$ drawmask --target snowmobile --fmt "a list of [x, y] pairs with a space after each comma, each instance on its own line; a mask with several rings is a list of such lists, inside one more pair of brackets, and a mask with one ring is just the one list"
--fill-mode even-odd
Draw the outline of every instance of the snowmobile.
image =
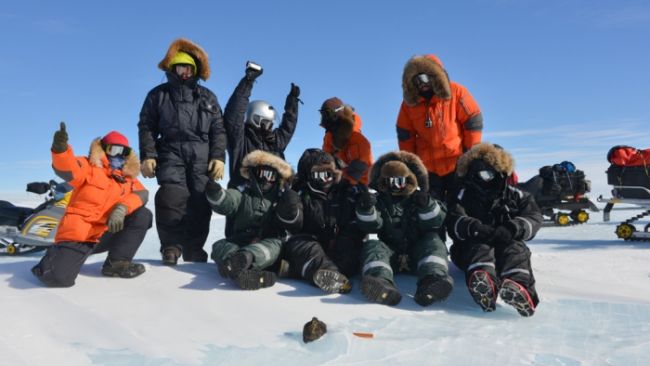
[[51, 179], [49, 182], [34, 182], [27, 184], [27, 191], [40, 195], [46, 195], [44, 202], [34, 208], [18, 207], [7, 201], [0, 201], [0, 255], [20, 255], [44, 250], [49, 246], [53, 244], [59, 223], [65, 211], [73, 188], [67, 183], [59, 183]]
[[618, 238], [631, 241], [650, 241], [650, 223], [645, 224], [642, 231], [636, 229], [634, 223], [650, 215], [650, 175], [648, 171], [648, 162], [650, 162], [650, 149], [642, 150], [627, 146], [614, 146], [608, 153], [607, 159], [611, 164], [607, 171], [608, 184], [613, 186], [611, 198], [598, 197], [598, 201], [606, 203], [603, 215], [603, 221], [609, 221], [611, 211], [615, 204], [627, 204], [636, 205], [636, 209], [643, 211], [617, 225], [615, 232]]
[[540, 168], [540, 174], [533, 177], [526, 182], [517, 184], [517, 187], [532, 194], [542, 213], [546, 222], [552, 225], [565, 226], [586, 223], [590, 217], [587, 211], [598, 212], [598, 208], [585, 194], [591, 191], [591, 182], [585, 178], [584, 172], [577, 170], [571, 162], [565, 161], [561, 163]]

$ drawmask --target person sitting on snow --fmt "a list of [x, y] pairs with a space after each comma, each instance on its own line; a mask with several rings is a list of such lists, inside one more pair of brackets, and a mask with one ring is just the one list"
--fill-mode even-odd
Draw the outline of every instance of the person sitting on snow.
[[465, 272], [468, 289], [473, 299], [486, 312], [495, 311], [497, 296], [513, 307], [523, 316], [532, 316], [539, 301], [531, 265], [531, 253], [524, 241], [532, 239], [540, 228], [543, 218], [540, 210], [531, 195], [506, 183], [514, 168], [514, 162], [510, 154], [497, 146], [487, 143], [481, 143], [473, 147], [458, 160], [457, 171], [460, 181], [460, 192], [450, 203], [447, 224], [448, 233], [453, 240], [450, 252], [452, 261]]
[[417, 288], [414, 299], [420, 306], [427, 306], [448, 297], [453, 287], [453, 279], [448, 275], [447, 249], [439, 234], [446, 215], [444, 204], [432, 198], [428, 191], [429, 187], [427, 171], [420, 158], [410, 152], [389, 152], [380, 157], [372, 167], [370, 175], [370, 186], [378, 191], [378, 197], [369, 192], [362, 193], [357, 203], [356, 213], [358, 226], [369, 233], [377, 233], [379, 240], [368, 240], [363, 244], [361, 292], [369, 301], [382, 304], [395, 305], [401, 301], [401, 295], [394, 283], [393, 272], [410, 272], [418, 275]]
[[342, 172], [336, 168], [333, 156], [320, 149], [306, 149], [299, 161], [297, 177], [292, 190], [288, 190], [281, 198], [276, 208], [276, 213], [279, 225], [291, 233], [290, 239], [284, 244], [281, 258], [288, 263], [288, 276], [295, 278], [304, 279], [329, 293], [348, 293], [351, 289], [350, 282], [344, 273], [351, 275], [358, 271], [361, 242], [364, 235], [357, 229], [353, 229], [354, 223], [353, 211], [354, 203], [348, 182], [341, 182]]
[[233, 188], [224, 190], [218, 182], [210, 179], [206, 187], [207, 198], [214, 211], [231, 219], [233, 223], [232, 234], [214, 243], [212, 247], [211, 258], [216, 262], [220, 275], [231, 280], [242, 289], [252, 290], [272, 286], [276, 279], [274, 272], [264, 270], [274, 264], [280, 255], [285, 233], [275, 227], [273, 219], [274, 207], [283, 189], [292, 176], [292, 168], [284, 160], [268, 152], [257, 150], [247, 155], [242, 162], [241, 175], [249, 181], [247, 187], [242, 191]]
[[136, 178], [140, 170], [139, 160], [129, 145], [127, 138], [118, 132], [112, 131], [101, 139], [95, 139], [91, 145], [89, 157], [74, 156], [73, 150], [68, 144], [68, 136], [64, 122], [55, 133], [51, 149], [53, 165], [56, 174], [70, 184], [74, 189], [68, 205], [59, 225], [54, 244], [48, 248], [46, 253], [37, 265], [32, 268], [33, 274], [48, 287], [72, 287], [83, 264], [91, 254], [109, 251], [101, 271], [103, 275], [113, 277], [132, 278], [141, 274], [146, 270], [142, 264], [131, 262], [152, 223], [153, 215], [145, 206], [148, 199], [148, 192]]

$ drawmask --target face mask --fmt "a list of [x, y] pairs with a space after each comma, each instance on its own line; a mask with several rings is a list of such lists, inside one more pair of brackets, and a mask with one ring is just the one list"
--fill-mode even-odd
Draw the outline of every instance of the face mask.
[[109, 164], [112, 169], [122, 169], [122, 168], [125, 164], [125, 159], [122, 155], [119, 155], [115, 156], [108, 156], [108, 158]]

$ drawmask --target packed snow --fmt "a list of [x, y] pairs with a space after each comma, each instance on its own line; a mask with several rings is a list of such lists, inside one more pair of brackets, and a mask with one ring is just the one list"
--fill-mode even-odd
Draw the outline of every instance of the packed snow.
[[[447, 302], [422, 308], [413, 301], [416, 277], [397, 275], [397, 284], [405, 296], [399, 306], [391, 307], [367, 303], [358, 291], [359, 278], [353, 278], [354, 291], [345, 295], [327, 295], [302, 281], [282, 279], [272, 288], [246, 292], [219, 277], [214, 263], [181, 263], [175, 267], [161, 266], [156, 228], [149, 231], [135, 259], [145, 264], [147, 272], [135, 279], [102, 278], [100, 270], [105, 254], [91, 256], [72, 288], [50, 289], [42, 287], [29, 271], [43, 253], [14, 257], [0, 257], [0, 302], [3, 312], [0, 347], [0, 365], [284, 365], [367, 365], [382, 364], [405, 365], [650, 365], [650, 242], [626, 242], [615, 237], [614, 230], [618, 223], [641, 212], [643, 208], [615, 205], [610, 222], [602, 222], [602, 212], [591, 212], [589, 223], [567, 227], [544, 227], [529, 244], [541, 302], [532, 318], [521, 318], [513, 308], [500, 301], [494, 313], [483, 313], [468, 294], [462, 273], [452, 265], [450, 271], [457, 285]], [[302, 342], [302, 326], [314, 316], [325, 322], [329, 331], [323, 338], [308, 344]], [[28, 206], [40, 199], [28, 193], [5, 193], [0, 198]], [[223, 235], [224, 218], [214, 214], [207, 248]], [[600, 167], [586, 176], [599, 181], [605, 178]], [[595, 185], [591, 198], [607, 192], [607, 186]], [[353, 332], [372, 332], [373, 338], [358, 338]]]

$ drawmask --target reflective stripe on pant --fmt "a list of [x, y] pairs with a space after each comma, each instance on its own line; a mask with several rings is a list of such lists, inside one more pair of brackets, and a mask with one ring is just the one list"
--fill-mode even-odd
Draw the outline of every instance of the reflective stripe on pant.
[[241, 249], [249, 252], [253, 254], [254, 258], [253, 268], [258, 269], [264, 269], [272, 265], [279, 257], [282, 246], [282, 240], [275, 238], [267, 238], [245, 246], [240, 246], [226, 239], [222, 239], [214, 243], [212, 249], [211, 258], [218, 264], [220, 264], [235, 252]]

